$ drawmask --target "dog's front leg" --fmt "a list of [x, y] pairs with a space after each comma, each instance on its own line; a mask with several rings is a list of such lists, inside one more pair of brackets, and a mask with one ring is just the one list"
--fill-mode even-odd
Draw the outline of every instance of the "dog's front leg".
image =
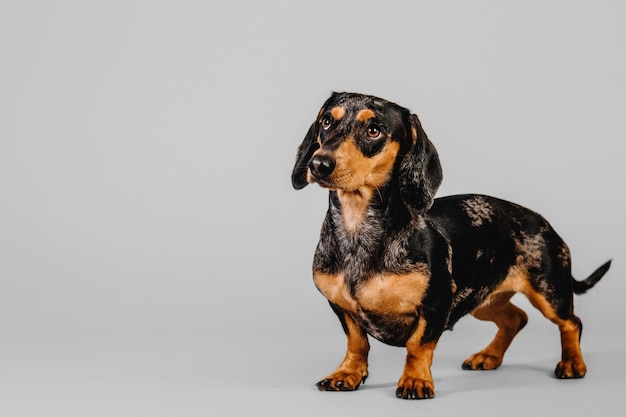
[[420, 316], [417, 327], [406, 343], [407, 354], [404, 371], [398, 383], [396, 394], [397, 398], [408, 399], [426, 399], [433, 398], [435, 394], [434, 384], [430, 368], [433, 360], [434, 350], [439, 339], [424, 341], [424, 335], [428, 324], [424, 316]]
[[316, 384], [321, 391], [350, 391], [358, 389], [368, 376], [368, 355], [370, 347], [366, 333], [350, 315], [345, 312], [338, 306], [330, 302], [331, 306], [341, 321], [344, 331], [347, 337], [347, 351], [344, 359], [337, 369], [325, 378]]

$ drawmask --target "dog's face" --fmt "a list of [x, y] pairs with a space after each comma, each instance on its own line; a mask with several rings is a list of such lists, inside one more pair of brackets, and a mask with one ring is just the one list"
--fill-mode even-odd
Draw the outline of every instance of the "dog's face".
[[334, 94], [322, 108], [315, 123], [316, 129], [315, 145], [317, 149], [307, 163], [306, 179], [309, 184], [315, 182], [323, 187], [350, 192], [356, 191], [363, 187], [376, 188], [385, 184], [388, 180], [401, 146], [407, 147], [408, 111], [392, 103], [372, 97], [350, 94]]
[[347, 192], [362, 192], [383, 187], [395, 178], [402, 194], [411, 200], [405, 203], [412, 208], [428, 208], [441, 181], [441, 170], [436, 151], [424, 133], [417, 117], [404, 108], [381, 98], [353, 93], [334, 93], [323, 106], [299, 148], [292, 176], [293, 188], [300, 189], [310, 183], [316, 183], [325, 188]]

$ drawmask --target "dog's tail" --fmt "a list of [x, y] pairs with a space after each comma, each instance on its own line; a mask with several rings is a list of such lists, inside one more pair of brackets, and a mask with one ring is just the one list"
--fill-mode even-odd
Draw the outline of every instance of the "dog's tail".
[[578, 281], [572, 278], [573, 288], [573, 292], [576, 294], [582, 294], [592, 287], [603, 277], [610, 267], [612, 261], [610, 260], [605, 263], [594, 271], [589, 277], [582, 281]]

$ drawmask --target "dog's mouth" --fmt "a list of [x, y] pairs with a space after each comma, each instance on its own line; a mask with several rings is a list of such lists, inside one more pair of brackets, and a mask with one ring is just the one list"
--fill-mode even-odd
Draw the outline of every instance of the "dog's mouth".
[[320, 187], [333, 190], [338, 188], [332, 181], [327, 178], [320, 178], [314, 174], [314, 173], [309, 170], [309, 172], [307, 176], [307, 181], [310, 183], [317, 183]]
[[309, 183], [316, 183], [322, 188], [327, 189], [330, 191], [336, 191], [353, 192], [357, 191], [361, 186], [354, 184], [350, 177], [346, 178], [321, 178], [317, 177], [312, 173], [310, 173], [307, 178]]

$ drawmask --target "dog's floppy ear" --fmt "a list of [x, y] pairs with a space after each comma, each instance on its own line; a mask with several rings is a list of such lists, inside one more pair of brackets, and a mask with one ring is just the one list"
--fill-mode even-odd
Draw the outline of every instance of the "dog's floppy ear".
[[303, 141], [298, 148], [296, 156], [296, 161], [292, 173], [292, 185], [297, 190], [304, 188], [308, 184], [307, 179], [307, 165], [313, 154], [320, 147], [316, 139], [316, 123], [314, 122], [309, 129]]
[[437, 151], [426, 135], [417, 116], [413, 114], [408, 116], [410, 129], [409, 133], [413, 143], [411, 147], [401, 161], [399, 175], [399, 186], [401, 197], [407, 207], [415, 214], [421, 214], [425, 212], [432, 206], [435, 195], [443, 179], [442, 171]]

